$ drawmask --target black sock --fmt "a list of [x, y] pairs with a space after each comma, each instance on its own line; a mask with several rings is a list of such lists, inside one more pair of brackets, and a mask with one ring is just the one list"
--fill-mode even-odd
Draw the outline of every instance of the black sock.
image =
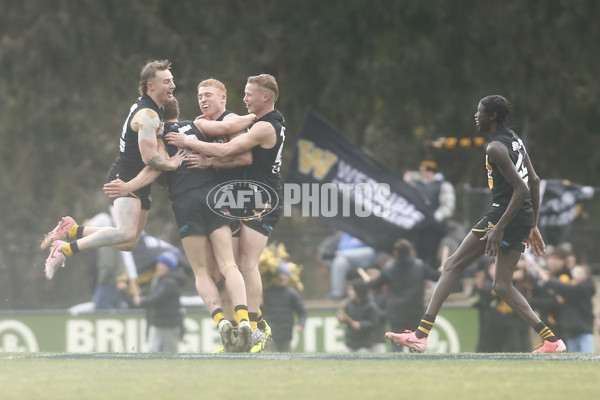
[[266, 329], [266, 322], [263, 318], [262, 312], [259, 311], [259, 315], [257, 321], [257, 325], [260, 330], [263, 331]]
[[539, 335], [542, 340], [546, 340], [550, 342], [556, 342], [558, 339], [550, 329], [542, 322], [539, 322], [534, 328], [534, 329]]
[[415, 332], [415, 336], [418, 338], [427, 338], [435, 322], [435, 316], [432, 316], [428, 314], [425, 314], [422, 318], [420, 323], [419, 326]]
[[257, 327], [257, 325], [258, 313], [250, 312], [248, 312], [249, 319], [251, 326], [252, 331], [254, 331]]

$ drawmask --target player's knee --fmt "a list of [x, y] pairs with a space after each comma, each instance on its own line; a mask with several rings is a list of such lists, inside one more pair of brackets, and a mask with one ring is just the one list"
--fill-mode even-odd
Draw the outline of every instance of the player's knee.
[[512, 287], [512, 284], [504, 282], [502, 282], [494, 281], [492, 285], [493, 290], [497, 295], [501, 297], [505, 297], [510, 291]]
[[132, 244], [130, 245], [136, 246], [138, 238], [138, 236], [136, 232], [127, 232], [124, 236], [126, 242]]
[[460, 271], [460, 265], [456, 262], [456, 258], [451, 256], [445, 262], [443, 268], [443, 273], [446, 274], [450, 274], [455, 273]]
[[124, 235], [122, 239], [121, 243], [120, 247], [119, 245], [121, 251], [133, 251], [137, 246], [137, 238], [135, 235], [131, 236]]
[[138, 239], [136, 232], [132, 231], [120, 230], [118, 237], [120, 250], [125, 251], [131, 251], [135, 249], [137, 245]]
[[122, 251], [132, 251], [136, 248], [136, 244], [134, 243], [123, 243], [123, 244], [119, 246], [119, 250]]
[[229, 273], [230, 273], [233, 271], [241, 271], [241, 270], [237, 265], [233, 264], [229, 264], [227, 265], [226, 265], [221, 268], [221, 274], [225, 277], [227, 277]]

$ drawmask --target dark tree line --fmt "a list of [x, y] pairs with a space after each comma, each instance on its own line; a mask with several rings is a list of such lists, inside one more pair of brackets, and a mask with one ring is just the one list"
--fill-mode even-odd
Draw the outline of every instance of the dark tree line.
[[[243, 113], [242, 91], [247, 76], [267, 72], [276, 76], [282, 90], [278, 106], [288, 118], [287, 160], [309, 109], [316, 110], [371, 156], [400, 174], [413, 167], [431, 151], [454, 184], [468, 183], [475, 187], [484, 185], [481, 149], [471, 148], [456, 152], [428, 149], [423, 142], [443, 136], [466, 137], [477, 136], [472, 118], [479, 99], [488, 94], [502, 93], [514, 102], [513, 127], [526, 132], [531, 155], [541, 177], [565, 179], [600, 187], [600, 136], [596, 131], [600, 121], [597, 75], [600, 3], [593, 0], [567, 0], [490, 2], [472, 1], [258, 0], [254, 1], [144, 0], [0, 0], [0, 119], [1, 184], [0, 199], [3, 232], [0, 247], [0, 308], [40, 308], [43, 304], [65, 306], [90, 291], [83, 272], [73, 272], [58, 282], [45, 283], [41, 271], [45, 255], [36, 245], [41, 236], [65, 212], [81, 219], [105, 209], [107, 203], [100, 189], [117, 149], [117, 141], [128, 107], [136, 97], [139, 69], [148, 59], [167, 58], [172, 61], [183, 118], [193, 119], [198, 113], [195, 91], [196, 83], [211, 75], [228, 85], [230, 109]], [[164, 193], [155, 189], [155, 204], [148, 226], [153, 233], [175, 239], [171, 214]]]

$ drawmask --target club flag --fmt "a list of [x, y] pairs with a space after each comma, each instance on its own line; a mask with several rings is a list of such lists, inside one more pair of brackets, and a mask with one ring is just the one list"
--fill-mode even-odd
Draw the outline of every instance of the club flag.
[[290, 169], [284, 185], [284, 208], [288, 213], [292, 205], [300, 208], [302, 216], [323, 218], [338, 229], [346, 232], [379, 250], [390, 252], [395, 241], [401, 237], [410, 237], [415, 230], [426, 228], [433, 218], [427, 210], [421, 193], [404, 181], [402, 177], [392, 172], [365, 154], [358, 148], [350, 143], [333, 127], [312, 110], [308, 115], [295, 149]]

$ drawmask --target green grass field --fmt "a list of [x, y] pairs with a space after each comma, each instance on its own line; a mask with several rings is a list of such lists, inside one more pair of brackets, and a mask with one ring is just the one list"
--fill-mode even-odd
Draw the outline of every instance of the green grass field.
[[19, 354], [0, 354], [0, 400], [59, 399], [63, 400], [74, 399], [209, 399], [214, 400], [239, 399], [404, 399], [413, 398], [432, 399], [597, 399], [600, 395], [600, 356], [567, 354], [538, 356], [509, 354], [499, 355], [466, 354], [448, 355], [378, 355], [360, 354], [328, 355], [276, 354], [244, 355], [186, 355], [167, 357], [152, 355], [97, 354], [75, 355], [45, 354]]

